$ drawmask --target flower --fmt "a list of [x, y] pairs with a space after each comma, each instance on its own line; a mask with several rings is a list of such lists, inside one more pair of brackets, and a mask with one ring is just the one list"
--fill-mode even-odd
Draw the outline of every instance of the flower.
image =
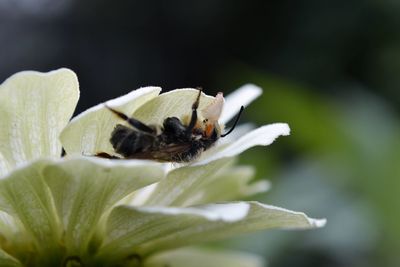
[[[326, 221], [307, 218], [305, 214], [259, 203], [238, 201], [222, 202], [237, 199], [266, 189], [267, 183], [247, 184], [252, 175], [252, 168], [234, 166], [235, 156], [252, 146], [270, 144], [277, 136], [290, 134], [287, 124], [271, 124], [251, 131], [240, 137], [230, 136], [211, 149], [205, 151], [197, 161], [189, 164], [168, 164], [145, 160], [109, 160], [90, 156], [100, 151], [114, 153], [108, 139], [114, 126], [120, 122], [103, 104], [93, 107], [79, 115], [68, 124], [79, 97], [78, 81], [76, 75], [69, 69], [60, 69], [46, 73], [28, 71], [15, 74], [0, 85], [0, 189], [0, 266], [190, 266], [185, 260], [207, 258], [207, 266], [261, 266], [260, 260], [246, 254], [219, 253], [193, 248], [176, 249], [252, 231], [273, 228], [310, 228], [323, 226]], [[131, 92], [127, 95], [107, 102], [109, 106], [129, 114], [146, 123], [160, 124], [166, 116], [180, 117], [190, 111], [195, 89], [181, 89], [159, 95], [161, 89], [157, 87], [146, 87]], [[238, 106], [249, 103], [260, 94], [260, 89], [252, 85], [247, 85], [228, 97], [220, 121], [223, 125], [230, 120], [237, 111]], [[202, 95], [200, 101], [200, 110], [213, 101], [213, 97]], [[62, 145], [68, 156], [60, 159]]]

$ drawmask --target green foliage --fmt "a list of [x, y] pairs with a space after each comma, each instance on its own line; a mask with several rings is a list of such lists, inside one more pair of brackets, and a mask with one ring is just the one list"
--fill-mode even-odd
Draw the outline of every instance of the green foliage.
[[[253, 82], [264, 89], [264, 95], [246, 111], [246, 116], [256, 120], [258, 124], [280, 121], [287, 122], [291, 128], [291, 138], [280, 141], [280, 147], [273, 147], [275, 155], [282, 155], [278, 158], [271, 156], [271, 151], [260, 149], [245, 154], [245, 161], [257, 164], [258, 176], [281, 178], [274, 180], [272, 194], [269, 198], [269, 202], [283, 200], [285, 196], [273, 193], [275, 189], [285, 195], [285, 190], [278, 189], [288, 185], [287, 180], [291, 169], [296, 170], [298, 178], [310, 168], [322, 170], [318, 175], [319, 182], [307, 183], [315, 173], [301, 180], [315, 191], [327, 192], [336, 196], [332, 203], [320, 202], [318, 210], [323, 210], [330, 220], [342, 204], [346, 205], [349, 212], [356, 202], [359, 210], [365, 210], [374, 217], [366, 222], [354, 212], [352, 216], [362, 224], [368, 225], [365, 230], [372, 228], [374, 233], [361, 233], [362, 237], [353, 235], [351, 229], [341, 228], [347, 238], [344, 242], [351, 242], [355, 239], [363, 240], [364, 236], [378, 235], [366, 246], [369, 250], [363, 253], [377, 251], [377, 257], [372, 256], [366, 261], [372, 266], [382, 265], [389, 266], [394, 265], [400, 241], [400, 214], [397, 210], [397, 205], [400, 194], [400, 129], [399, 118], [386, 103], [365, 91], [353, 86], [348, 88], [348, 93], [334, 96], [322, 95], [312, 88], [272, 76], [241, 69], [239, 75], [228, 75]], [[327, 244], [325, 249], [327, 254], [333, 253], [332, 244]], [[264, 167], [272, 162], [276, 164], [272, 170]], [[324, 234], [315, 239], [325, 240]], [[342, 242], [335, 243], [338, 250]], [[352, 247], [353, 252], [359, 251], [357, 247]], [[330, 235], [328, 227], [324, 233]], [[301, 187], [306, 185], [295, 183]], [[297, 195], [300, 201], [301, 195]], [[360, 225], [359, 229], [365, 229]]]

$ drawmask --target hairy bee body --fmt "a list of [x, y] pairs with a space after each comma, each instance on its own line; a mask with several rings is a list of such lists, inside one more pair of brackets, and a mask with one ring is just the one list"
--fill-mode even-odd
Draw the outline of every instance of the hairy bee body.
[[195, 128], [188, 134], [186, 125], [185, 127], [178, 118], [174, 117], [165, 118], [160, 134], [157, 135], [139, 131], [120, 124], [116, 125], [111, 135], [110, 141], [116, 153], [121, 154], [124, 158], [137, 159], [155, 159], [160, 161], [181, 162], [189, 162], [196, 158], [205, 150], [211, 147], [218, 140], [219, 134], [215, 128], [210, 136], [205, 137], [201, 130]]
[[96, 153], [96, 156], [113, 159], [146, 159], [169, 162], [189, 162], [197, 158], [204, 151], [213, 146], [220, 137], [224, 137], [230, 133], [234, 128], [243, 110], [242, 106], [232, 128], [225, 134], [220, 133], [221, 128], [218, 122], [224, 101], [222, 93], [218, 93], [213, 102], [202, 110], [204, 120], [199, 120], [197, 112], [201, 94], [201, 88], [192, 106], [192, 113], [188, 121], [184, 123], [176, 117], [167, 117], [161, 126], [148, 125], [134, 118], [128, 116], [106, 105], [107, 108], [117, 116], [128, 123], [129, 127], [118, 123], [111, 134], [110, 142], [114, 149], [114, 152], [122, 156], [122, 158], [103, 152]]

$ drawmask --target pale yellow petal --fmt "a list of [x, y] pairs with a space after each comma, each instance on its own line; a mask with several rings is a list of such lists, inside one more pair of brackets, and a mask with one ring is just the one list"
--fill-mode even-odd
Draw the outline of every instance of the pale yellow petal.
[[[163, 125], [162, 124], [166, 117], [177, 117], [183, 120], [187, 119], [191, 116], [192, 112], [192, 106], [195, 101], [198, 94], [198, 89], [186, 88], [188, 89], [178, 89], [162, 94], [156, 98], [149, 101], [138, 109], [133, 113], [134, 118], [138, 119], [147, 124]], [[214, 101], [214, 97], [208, 96], [203, 93], [202, 92], [198, 109], [200, 111], [205, 108], [209, 105]], [[200, 112], [198, 112], [198, 113], [200, 117]]]
[[[113, 149], [109, 140], [114, 127], [119, 123], [123, 123], [123, 121], [105, 107], [104, 103], [95, 106], [85, 111], [73, 119], [64, 130], [61, 135], [61, 141], [68, 155], [69, 154], [74, 154], [93, 155], [99, 152], [105, 152], [113, 155]], [[157, 96], [162, 89], [158, 87], [145, 87], [133, 91], [128, 94], [112, 100], [108, 101], [107, 105], [129, 116], [144, 104]]]
[[233, 203], [212, 204], [187, 208], [165, 207], [142, 207], [118, 206], [110, 214], [107, 225], [107, 237], [102, 247], [99, 251], [98, 257], [104, 259], [127, 257], [133, 253], [145, 257], [157, 252], [205, 242], [218, 240], [245, 233], [269, 229], [303, 229], [321, 227], [325, 225], [325, 220], [318, 220], [309, 218], [303, 213], [288, 210], [255, 202], [231, 202]]
[[151, 257], [144, 262], [144, 267], [163, 267], [167, 266], [180, 267], [261, 267], [265, 266], [263, 259], [259, 256], [252, 254], [236, 251], [232, 251], [198, 248], [185, 248], [181, 249], [159, 253]]
[[67, 69], [60, 69], [46, 73], [42, 73], [33, 71], [24, 71], [16, 74], [7, 79], [0, 87], [0, 176], [4, 175], [15, 167], [32, 160], [42, 157], [59, 157], [61, 153], [61, 144], [58, 139], [61, 131], [66, 125], [72, 115], [79, 97], [79, 85], [75, 73]]

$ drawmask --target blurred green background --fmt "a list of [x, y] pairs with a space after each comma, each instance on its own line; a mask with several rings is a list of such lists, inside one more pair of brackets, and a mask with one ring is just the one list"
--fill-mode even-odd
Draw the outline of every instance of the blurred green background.
[[288, 122], [292, 130], [291, 136], [281, 138], [268, 148], [257, 148], [245, 153], [241, 158], [243, 164], [257, 165], [257, 179], [268, 178], [274, 184], [269, 193], [257, 197], [264, 202], [306, 212], [313, 217], [327, 217], [327, 227], [318, 230], [294, 232], [276, 231], [255, 234], [226, 241], [222, 245], [257, 253], [264, 256], [272, 267], [299, 266], [400, 266], [400, 159], [400, 2], [392, 0], [280, 1], [211, 0], [193, 1], [29, 0], [1, 0], [0, 5], [0, 79], [3, 80], [15, 72], [26, 69], [45, 71], [66, 66], [77, 72], [81, 86], [81, 98], [77, 113], [95, 104], [126, 93], [141, 86], [158, 85], [166, 89], [202, 86], [209, 95], [219, 91], [228, 92], [249, 81], [264, 88], [264, 95], [246, 110], [243, 120], [260, 125], [275, 122]]

